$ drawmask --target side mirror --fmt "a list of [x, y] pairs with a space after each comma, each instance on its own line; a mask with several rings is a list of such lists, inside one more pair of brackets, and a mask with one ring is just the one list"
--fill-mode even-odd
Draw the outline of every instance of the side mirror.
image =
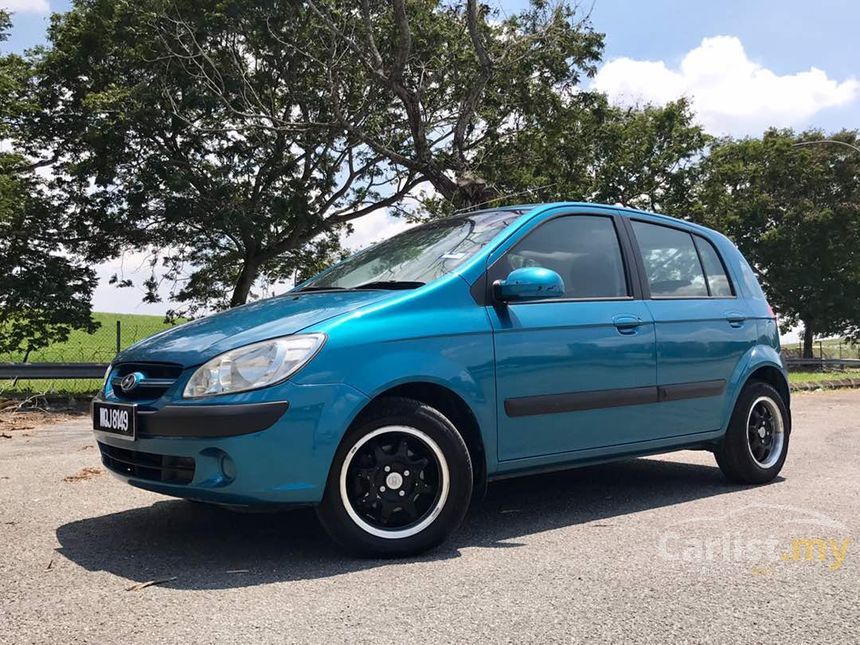
[[555, 298], [562, 297], [566, 291], [563, 280], [559, 274], [552, 270], [540, 267], [526, 267], [512, 271], [505, 280], [497, 280], [493, 285], [493, 291], [495, 299], [502, 302], [512, 302], [548, 298]]

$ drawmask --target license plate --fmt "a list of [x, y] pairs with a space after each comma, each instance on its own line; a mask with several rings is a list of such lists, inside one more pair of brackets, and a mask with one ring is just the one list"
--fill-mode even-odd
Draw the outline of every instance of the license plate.
[[135, 404], [120, 404], [106, 403], [94, 401], [92, 407], [93, 428], [98, 431], [107, 432], [132, 440], [136, 438], [137, 412]]

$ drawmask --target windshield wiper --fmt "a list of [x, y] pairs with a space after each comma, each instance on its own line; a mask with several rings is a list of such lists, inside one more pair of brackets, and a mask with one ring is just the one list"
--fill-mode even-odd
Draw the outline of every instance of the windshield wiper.
[[406, 290], [415, 289], [425, 285], [425, 283], [418, 281], [401, 281], [391, 280], [389, 281], [376, 281], [370, 282], [354, 287], [353, 290], [370, 289], [393, 290]]
[[345, 290], [345, 287], [333, 286], [318, 286], [310, 285], [297, 290], [295, 291], [298, 293], [303, 292], [324, 291], [341, 290]]

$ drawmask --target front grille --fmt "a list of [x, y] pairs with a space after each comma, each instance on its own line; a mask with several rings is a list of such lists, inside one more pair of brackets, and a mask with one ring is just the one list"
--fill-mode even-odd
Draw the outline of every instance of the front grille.
[[[183, 366], [167, 363], [121, 363], [113, 367], [110, 380], [113, 393], [117, 398], [134, 401], [147, 400], [154, 400], [161, 397], [181, 374]], [[119, 385], [123, 377], [134, 372], [141, 372], [146, 379], [130, 392], [124, 392]]]
[[114, 472], [123, 475], [152, 481], [175, 484], [188, 484], [193, 480], [195, 469], [195, 459], [188, 457], [179, 457], [142, 452], [120, 448], [99, 442], [99, 446], [104, 466]]

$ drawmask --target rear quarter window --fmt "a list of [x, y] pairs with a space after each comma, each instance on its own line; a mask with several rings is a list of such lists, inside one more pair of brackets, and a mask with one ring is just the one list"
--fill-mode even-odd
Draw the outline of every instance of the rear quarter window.
[[766, 297], [758, 280], [754, 271], [740, 251], [736, 251], [739, 261], [738, 263], [741, 270], [741, 277], [746, 291], [751, 298], [759, 300], [766, 301]]
[[724, 298], [733, 296], [733, 290], [723, 262], [718, 252], [712, 243], [699, 235], [695, 235], [694, 240], [701, 259], [711, 297]]

